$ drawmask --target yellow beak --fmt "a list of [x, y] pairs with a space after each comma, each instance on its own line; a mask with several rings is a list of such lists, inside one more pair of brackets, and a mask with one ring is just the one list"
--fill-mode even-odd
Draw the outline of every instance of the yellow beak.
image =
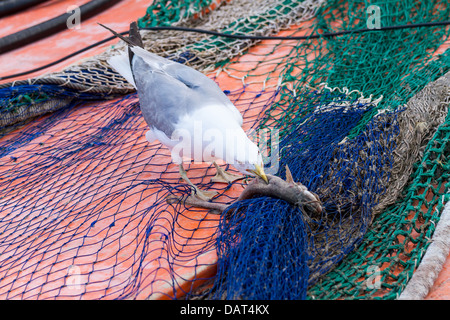
[[268, 184], [269, 182], [267, 177], [263, 169], [264, 168], [258, 165], [255, 165], [255, 170], [247, 170], [252, 173], [253, 173], [261, 178]]

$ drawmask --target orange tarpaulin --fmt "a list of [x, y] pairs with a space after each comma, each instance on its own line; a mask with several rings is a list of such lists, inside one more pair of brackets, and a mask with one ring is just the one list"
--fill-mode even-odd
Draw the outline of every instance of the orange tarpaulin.
[[[149, 297], [155, 299], [179, 297], [215, 274], [214, 233], [219, 217], [199, 209], [175, 211], [181, 208], [163, 205], [164, 187], [143, 182], [158, 178], [173, 185], [180, 185], [178, 168], [170, 162], [170, 153], [157, 142], [150, 144], [144, 139], [147, 126], [137, 109], [137, 97], [131, 96], [125, 99], [80, 105], [59, 115], [44, 116], [2, 138], [10, 140], [16, 135], [50, 119], [55, 122], [49, 129], [33, 138], [7, 156], [0, 159], [0, 175], [3, 179], [19, 168], [28, 174], [8, 184], [8, 191], [1, 194], [1, 201], [7, 204], [1, 214], [4, 219], [11, 219], [8, 230], [2, 230], [3, 241], [15, 240], [2, 255], [0, 260], [7, 261], [0, 270], [0, 298], [48, 299], [57, 297], [79, 299], [118, 298], [125, 294], [129, 298], [143, 299]], [[281, 64], [290, 57], [290, 46], [286, 45], [273, 52], [278, 41], [261, 41], [244, 55], [234, 59], [232, 76], [225, 70], [217, 70], [208, 75], [217, 81], [221, 88], [232, 92], [230, 96], [245, 117], [244, 130], [250, 130], [266, 106], [268, 96], [276, 100], [276, 87], [282, 84], [282, 77], [273, 64]], [[142, 16], [149, 4], [145, 1], [123, 1], [97, 16], [82, 22], [82, 28], [65, 31], [0, 56], [3, 76], [40, 66], [111, 35], [97, 24], [97, 21], [119, 31], [127, 30], [130, 22]], [[122, 135], [113, 137], [110, 144], [93, 157], [83, 157], [83, 152], [79, 153], [76, 163], [69, 157], [61, 161], [45, 177], [29, 170], [42, 161], [46, 150], [61, 150], [67, 155], [66, 142], [87, 139], [105, 124], [123, 116], [130, 116], [121, 128]], [[0, 37], [60, 14], [70, 5], [80, 5], [88, 1], [50, 1], [20, 14], [2, 19]], [[428, 298], [450, 298], [450, 288], [448, 284], [450, 259], [445, 265]], [[215, 172], [211, 165], [190, 165], [188, 173], [193, 183], [207, 184]], [[61, 69], [65, 66], [104, 51], [106, 44], [38, 73], [27, 75], [24, 79]], [[229, 189], [222, 185], [213, 186], [223, 193], [219, 200], [226, 201], [237, 197], [244, 185], [236, 184]], [[162, 200], [160, 211], [147, 212], [147, 208]], [[304, 22], [302, 30], [294, 35], [304, 35], [310, 22]], [[289, 30], [279, 35], [293, 34], [294, 26]], [[136, 256], [144, 257], [142, 261], [135, 261]], [[441, 47], [441, 51], [448, 47], [448, 42]], [[40, 233], [31, 233], [39, 226]], [[251, 101], [252, 108], [244, 108]], [[86, 154], [96, 149], [85, 149]], [[260, 96], [262, 87], [267, 90]], [[144, 231], [151, 225], [151, 232]]]

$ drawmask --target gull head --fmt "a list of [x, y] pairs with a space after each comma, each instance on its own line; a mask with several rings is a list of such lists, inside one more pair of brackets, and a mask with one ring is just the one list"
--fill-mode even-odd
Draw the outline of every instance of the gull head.
[[239, 141], [243, 142], [239, 144], [234, 157], [232, 164], [237, 170], [244, 174], [252, 176], [257, 176], [264, 180], [268, 184], [268, 179], [264, 171], [264, 165], [263, 161], [262, 156], [258, 148], [251, 140], [247, 138]]

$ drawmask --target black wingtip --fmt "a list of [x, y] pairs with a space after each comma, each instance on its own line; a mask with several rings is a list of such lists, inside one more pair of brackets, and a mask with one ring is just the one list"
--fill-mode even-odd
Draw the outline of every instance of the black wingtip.
[[130, 23], [129, 36], [130, 41], [134, 43], [136, 45], [142, 48], [144, 48], [144, 46], [142, 38], [139, 32], [138, 27], [136, 21], [134, 21]]
[[144, 46], [141, 35], [140, 35], [137, 24], [134, 20], [132, 23], [131, 21], [129, 32], [129, 36], [125, 37], [108, 27], [98, 22], [97, 23], [104, 28], [108, 30], [112, 33], [117, 37], [126, 42], [128, 45], [133, 46], [138, 46], [142, 48], [144, 48]]
[[127, 37], [125, 37], [108, 27], [98, 22], [97, 22], [98, 24], [109, 31], [114, 35], [127, 43], [128, 45], [132, 46], [136, 45]]

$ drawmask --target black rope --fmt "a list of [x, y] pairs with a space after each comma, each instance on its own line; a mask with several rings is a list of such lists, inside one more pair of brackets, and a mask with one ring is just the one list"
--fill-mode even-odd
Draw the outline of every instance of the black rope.
[[[8, 79], [22, 76], [42, 70], [50, 67], [64, 61], [84, 52], [109, 41], [114, 39], [117, 36], [111, 36], [107, 38], [97, 42], [79, 50], [72, 53], [57, 60], [49, 63], [40, 67], [39, 67], [19, 73], [14, 74], [2, 77], [0, 77], [0, 80], [4, 80]], [[128, 33], [128, 31], [119, 33], [123, 35]]]
[[5, 1], [0, 1], [0, 18], [9, 15], [13, 14], [37, 5], [44, 2], [49, 1], [47, 0], [3, 0]]
[[[422, 27], [443, 26], [450, 25], [450, 21], [443, 21], [439, 22], [433, 22], [413, 24], [409, 24], [393, 26], [383, 27], [376, 29], [367, 29], [369, 28], [342, 31], [317, 34], [313, 34], [305, 36], [256, 36], [240, 34], [230, 34], [206, 30], [200, 29], [181, 27], [168, 26], [156, 27], [149, 27], [141, 28], [141, 30], [152, 30], [154, 31], [169, 30], [200, 33], [229, 38], [237, 39], [260, 40], [305, 40], [312, 39], [334, 37], [347, 34], [355, 34], [367, 32], [375, 32], [391, 30], [408, 29]], [[29, 74], [50, 67], [66, 60], [81, 53], [111, 40], [115, 38], [115, 36], [111, 36], [70, 54], [57, 60], [40, 67], [19, 73], [0, 77], [0, 80], [4, 80]], [[120, 33], [122, 35], [128, 34], [128, 30]]]
[[[0, 54], [16, 49], [20, 47], [54, 34], [67, 28], [67, 21], [72, 15], [72, 13], [66, 13], [18, 32], [0, 38]], [[95, 15], [103, 11], [121, 0], [93, 0], [79, 7], [80, 9], [80, 18], [86, 19]]]
[[190, 28], [172, 26], [168, 26], [158, 27], [159, 26], [141, 28], [141, 30], [152, 30], [156, 31], [163, 30], [170, 30], [201, 33], [206, 34], [223, 37], [238, 39], [261, 40], [303, 40], [332, 37], [348, 34], [355, 34], [373, 31], [381, 31], [413, 28], [424, 27], [441, 26], [450, 25], [450, 21], [444, 21], [440, 22], [434, 22], [411, 24], [383, 27], [376, 29], [370, 29], [368, 28], [342, 31], [326, 33], [311, 35], [303, 36], [258, 36], [235, 34], [230, 34], [206, 30]]

